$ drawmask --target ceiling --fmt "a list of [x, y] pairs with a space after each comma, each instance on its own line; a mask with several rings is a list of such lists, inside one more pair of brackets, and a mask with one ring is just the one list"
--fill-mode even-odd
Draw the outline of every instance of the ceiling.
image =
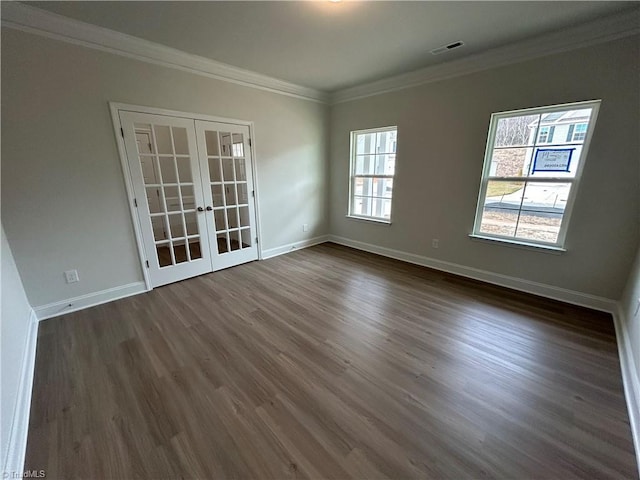
[[[209, 2], [132, 1], [112, 2], [92, 1], [28, 2], [29, 5], [231, 65], [304, 86], [330, 92], [448, 61], [613, 14], [637, 8], [639, 2], [585, 2], [581, 1], [525, 2], [346, 2], [312, 1], [278, 2], [213, 1]], [[430, 50], [459, 40], [465, 41], [464, 47], [436, 56]]]

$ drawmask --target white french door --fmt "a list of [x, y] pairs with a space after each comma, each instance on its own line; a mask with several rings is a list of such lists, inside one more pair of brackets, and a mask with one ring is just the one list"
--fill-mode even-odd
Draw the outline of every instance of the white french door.
[[126, 111], [120, 110], [119, 114], [140, 228], [151, 285], [155, 287], [257, 259], [258, 255], [256, 236], [252, 167], [248, 126], [197, 120], [185, 118]]

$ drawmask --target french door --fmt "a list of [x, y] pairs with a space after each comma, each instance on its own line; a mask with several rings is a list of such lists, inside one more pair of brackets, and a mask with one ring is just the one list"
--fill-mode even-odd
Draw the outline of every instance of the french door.
[[149, 277], [154, 287], [258, 259], [252, 166], [248, 126], [126, 111], [120, 111], [119, 115], [133, 188]]

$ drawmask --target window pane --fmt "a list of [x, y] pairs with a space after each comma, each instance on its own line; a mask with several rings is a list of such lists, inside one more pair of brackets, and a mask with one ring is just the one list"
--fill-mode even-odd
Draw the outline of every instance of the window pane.
[[376, 149], [375, 153], [395, 153], [396, 149], [396, 141], [397, 131], [393, 131], [379, 132], [376, 135]]
[[354, 190], [353, 194], [359, 196], [372, 196], [372, 191], [373, 179], [369, 178], [355, 178], [354, 182]]
[[499, 119], [497, 124], [495, 142], [495, 146], [499, 147], [508, 146], [532, 145], [539, 115], [527, 115]]
[[173, 153], [171, 136], [170, 127], [162, 125], [154, 125], [153, 128], [155, 135], [155, 139], [157, 147], [157, 152], [160, 154], [171, 154]]
[[372, 181], [372, 195], [376, 197], [381, 197], [392, 198], [393, 179], [374, 178]]
[[540, 148], [536, 148], [533, 154], [531, 170], [530, 176], [538, 178], [561, 177], [573, 178], [576, 175], [580, 157], [583, 149], [583, 145], [565, 145], [556, 147], [552, 146]]
[[376, 136], [375, 132], [370, 134], [356, 134], [356, 154], [370, 154], [375, 153], [375, 142]]
[[355, 175], [370, 175], [374, 173], [375, 160], [375, 156], [371, 155], [360, 155], [356, 157], [356, 164]]
[[174, 143], [175, 151], [176, 154], [188, 154], [189, 152], [186, 128], [172, 127]]
[[481, 233], [512, 237], [515, 233], [518, 216], [518, 211], [512, 209], [490, 208], [485, 208], [483, 211], [480, 229]]
[[506, 148], [504, 149], [498, 149], [493, 151], [489, 176], [506, 177], [513, 177], [526, 176], [529, 170], [529, 166], [533, 151], [533, 148]]
[[371, 198], [367, 197], [361, 197], [355, 196], [353, 200], [353, 204], [352, 206], [354, 215], [371, 216]]
[[395, 154], [388, 154], [386, 155], [376, 155], [375, 174], [380, 175], [394, 175], [395, 169]]
[[522, 198], [524, 186], [524, 182], [497, 181], [493, 180], [488, 182], [485, 200], [485, 207], [490, 204], [491, 205], [503, 208], [519, 208]]

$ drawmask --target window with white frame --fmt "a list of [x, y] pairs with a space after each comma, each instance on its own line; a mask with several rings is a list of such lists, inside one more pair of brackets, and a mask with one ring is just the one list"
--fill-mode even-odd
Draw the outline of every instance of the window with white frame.
[[563, 249], [570, 213], [576, 193], [580, 176], [587, 154], [589, 140], [593, 131], [600, 101], [590, 101], [492, 114], [475, 222], [472, 236], [502, 240], [512, 243], [529, 244]]
[[396, 158], [397, 132], [397, 126], [355, 131], [351, 132], [350, 187], [349, 216], [385, 222], [391, 222], [391, 210]]

